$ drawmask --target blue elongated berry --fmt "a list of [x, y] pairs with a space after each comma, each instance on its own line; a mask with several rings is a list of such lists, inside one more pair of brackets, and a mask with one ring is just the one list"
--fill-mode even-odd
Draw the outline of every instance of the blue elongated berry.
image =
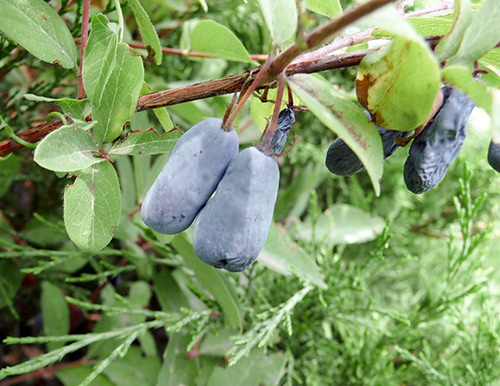
[[182, 136], [176, 144], [167, 162], [157, 178], [147, 193], [142, 204], [141, 213], [144, 222], [153, 229], [161, 233], [172, 234], [181, 232], [189, 227], [198, 213], [214, 192], [226, 169], [233, 158], [237, 155], [239, 146], [237, 133], [232, 129], [226, 132], [221, 128], [222, 119], [208, 118], [195, 125]]
[[474, 102], [463, 92], [455, 88], [443, 87], [444, 102], [433, 120], [429, 122], [412, 144], [404, 168], [404, 179], [407, 187], [411, 192], [418, 194], [428, 191], [437, 185], [444, 177], [450, 165], [458, 155], [466, 136], [466, 128], [469, 117], [474, 107]]
[[488, 162], [492, 168], [496, 171], [500, 173], [500, 143], [496, 143], [492, 141], [491, 141], [489, 146], [487, 160], [488, 158]]
[[222, 268], [234, 272], [238, 272], [247, 268], [256, 260], [264, 245], [270, 228], [279, 185], [279, 169], [276, 160], [260, 151], [255, 147], [249, 147], [240, 152], [230, 164], [220, 183], [214, 196], [201, 211], [195, 223], [193, 237], [194, 250], [201, 260], [217, 268]]

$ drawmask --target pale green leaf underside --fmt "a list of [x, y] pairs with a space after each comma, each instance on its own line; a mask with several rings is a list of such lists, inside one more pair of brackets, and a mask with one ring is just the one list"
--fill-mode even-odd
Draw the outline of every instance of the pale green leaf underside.
[[198, 279], [213, 296], [220, 306], [231, 325], [236, 328], [241, 328], [242, 324], [242, 313], [238, 298], [232, 284], [225, 275], [218, 270], [202, 262], [194, 252], [191, 244], [182, 236], [178, 235], [172, 239], [171, 244], [184, 259], [186, 266], [190, 268], [195, 274]]
[[353, 150], [365, 167], [371, 179], [376, 195], [380, 195], [380, 181], [383, 170], [383, 159], [381, 138], [374, 124], [369, 121], [362, 108], [350, 101], [344, 98], [333, 88], [332, 84], [321, 78], [309, 75], [295, 75], [289, 78], [292, 89], [300, 99], [321, 122], [344, 140], [347, 145]]
[[68, 28], [62, 19], [55, 11], [52, 7], [42, 0], [0, 0], [0, 31], [11, 39], [15, 41], [40, 60], [51, 63], [58, 62], [65, 68], [71, 68], [75, 66], [76, 60], [76, 47], [72, 36]]
[[258, 0], [259, 5], [274, 44], [279, 45], [288, 40], [292, 39], [296, 31], [298, 22], [297, 11], [295, 0]]
[[190, 49], [208, 55], [225, 59], [230, 60], [252, 63], [253, 62], [248, 52], [236, 35], [226, 27], [211, 20], [204, 20], [197, 23], [190, 33]]
[[42, 140], [38, 145], [34, 154], [34, 160], [41, 166], [47, 169], [60, 172], [70, 172], [84, 169], [94, 164], [104, 161], [104, 159], [95, 156], [99, 150], [89, 133], [82, 129], [71, 126], [64, 126], [59, 129], [51, 133]]
[[338, 16], [342, 14], [342, 7], [339, 0], [306, 0], [306, 8], [311, 11], [325, 16], [331, 18]]
[[469, 68], [461, 66], [447, 66], [442, 72], [442, 76], [445, 81], [450, 84], [461, 89], [463, 91], [472, 99], [473, 99], [476, 105], [484, 109], [491, 115], [492, 113], [493, 101], [492, 94], [489, 93], [485, 85], [475, 80], [469, 69]]
[[156, 132], [152, 130], [144, 132], [132, 132], [123, 142], [116, 142], [108, 154], [115, 155], [151, 155], [168, 153], [172, 150], [180, 136], [180, 132], [176, 130], [160, 135]]
[[288, 275], [294, 274], [324, 289], [328, 288], [324, 282], [324, 278], [314, 258], [303, 250], [288, 237], [285, 232], [280, 231], [274, 224], [272, 224], [263, 250], [259, 256], [258, 261], [277, 272], [281, 274]]
[[94, 131], [94, 135], [99, 143], [111, 141], [120, 135], [124, 126], [131, 118], [135, 111], [143, 80], [144, 72], [142, 61], [140, 57], [132, 55], [128, 46], [124, 43], [117, 43], [116, 34], [108, 28], [108, 20], [102, 15], [97, 14], [92, 20], [92, 30], [86, 50], [84, 60], [83, 78], [86, 91], [93, 108], [93, 119], [97, 121]]
[[435, 52], [440, 61], [443, 62], [456, 53], [459, 48], [463, 36], [470, 24], [472, 17], [472, 8], [469, 0], [460, 0], [455, 2], [455, 21], [449, 34], [443, 38], [435, 48]]
[[27, 93], [23, 97], [28, 100], [38, 102], [53, 103], [59, 105], [65, 113], [70, 115], [73, 118], [77, 118], [83, 120], [90, 112], [90, 107], [87, 99], [83, 99], [61, 98], [51, 98]]
[[80, 173], [73, 184], [66, 187], [64, 195], [64, 221], [68, 234], [73, 242], [80, 248], [87, 251], [97, 251], [105, 247], [111, 239], [113, 229], [118, 226], [121, 210], [121, 204], [120, 189], [117, 175], [112, 165], [106, 161], [91, 166]]
[[457, 64], [470, 65], [497, 45], [500, 41], [500, 8], [498, 0], [485, 0], [482, 4], [480, 9], [473, 15], [472, 20], [464, 33], [463, 38], [455, 56], [450, 59], [450, 64]]

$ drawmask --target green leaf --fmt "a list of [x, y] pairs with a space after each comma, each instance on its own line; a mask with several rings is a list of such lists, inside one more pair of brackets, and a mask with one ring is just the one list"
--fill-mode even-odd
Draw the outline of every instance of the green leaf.
[[24, 98], [31, 101], [41, 102], [52, 103], [59, 105], [65, 113], [69, 115], [74, 118], [78, 118], [84, 120], [87, 115], [90, 114], [90, 105], [87, 99], [77, 100], [79, 99], [65, 98], [59, 98], [57, 99], [34, 95], [35, 94], [24, 94]]
[[187, 298], [184, 294], [172, 275], [169, 270], [163, 269], [158, 273], [154, 273], [153, 279], [154, 283], [153, 288], [162, 310], [169, 312], [180, 312], [181, 308], [190, 308], [189, 302]]
[[200, 356], [201, 355], [224, 357], [234, 344], [234, 339], [231, 339], [239, 333], [233, 329], [226, 328], [215, 331], [209, 331], [204, 337], [199, 347]]
[[490, 65], [493, 65], [500, 68], [500, 48], [497, 48], [490, 51], [480, 59], [480, 62], [483, 63]]
[[156, 386], [163, 386], [194, 385], [199, 370], [198, 369], [197, 361], [188, 359], [186, 356], [186, 348], [190, 341], [190, 337], [181, 333], [170, 334], [168, 344], [163, 355], [163, 362], [157, 381]]
[[295, 0], [258, 0], [258, 3], [273, 41], [276, 45], [280, 45], [288, 40], [292, 39], [297, 29], [298, 20], [297, 11]]
[[161, 135], [153, 129], [150, 129], [144, 132], [130, 132], [128, 136], [123, 140], [115, 143], [109, 153], [112, 155], [150, 155], [170, 153], [180, 136], [180, 133], [177, 129]]
[[142, 40], [145, 46], [151, 47], [153, 51], [156, 64], [160, 65], [162, 61], [162, 53], [161, 46], [159, 38], [149, 17], [147, 13], [142, 6], [138, 0], [128, 0], [133, 12], [137, 22], [140, 32]]
[[364, 242], [374, 240], [384, 229], [385, 223], [383, 219], [379, 217], [372, 216], [361, 209], [345, 204], [336, 204], [321, 214], [314, 226], [310, 217], [303, 222], [297, 224], [297, 234], [300, 239], [308, 243], [320, 240], [330, 247], [340, 244], [351, 244]]
[[84, 169], [94, 164], [104, 161], [104, 159], [95, 157], [99, 149], [90, 135], [85, 130], [71, 126], [64, 126], [47, 135], [37, 146], [34, 155], [34, 161], [44, 168], [55, 171], [64, 172], [70, 172]]
[[229, 60], [253, 63], [249, 54], [241, 42], [235, 34], [226, 27], [211, 20], [204, 20], [197, 23], [194, 28], [190, 31], [190, 49], [204, 54]]
[[381, 29], [375, 31], [373, 35], [378, 36], [398, 36], [418, 43], [424, 46], [428, 46], [422, 36], [418, 34], [408, 21], [401, 14], [394, 5], [389, 4], [372, 13], [364, 17], [357, 23], [361, 27], [375, 27]]
[[408, 18], [407, 20], [412, 27], [422, 36], [440, 36], [445, 35], [449, 32], [452, 27], [453, 23], [452, 21], [446, 18], [440, 17], [414, 17], [412, 18]]
[[[56, 377], [66, 386], [70, 386], [79, 385], [91, 374], [93, 370], [91, 366], [77, 366], [79, 367], [64, 368], [66, 369], [59, 370], [55, 373]], [[91, 384], [91, 386], [116, 386], [108, 377], [102, 374], [98, 374]]]
[[477, 106], [483, 108], [490, 114], [492, 113], [492, 102], [493, 104], [492, 96], [488, 91], [484, 84], [476, 81], [468, 68], [460, 66], [447, 66], [442, 72], [443, 79], [448, 83], [462, 90], [472, 99], [473, 99]]
[[7, 306], [12, 314], [17, 317], [17, 313], [13, 305], [13, 299], [19, 289], [21, 285], [23, 276], [20, 271], [18, 266], [15, 262], [11, 261], [0, 261], [0, 309], [1, 309]]
[[94, 135], [99, 143], [112, 141], [120, 135], [124, 126], [134, 114], [143, 81], [144, 71], [141, 58], [137, 56], [133, 56], [128, 46], [124, 43], [117, 44], [117, 35], [108, 28], [108, 20], [102, 15], [97, 14], [92, 21], [92, 30], [85, 52], [83, 74], [83, 80], [88, 97], [92, 105], [93, 119], [97, 121], [94, 131]]
[[[53, 284], [47, 281], [43, 281], [41, 287], [42, 291], [41, 298], [41, 308], [43, 321], [44, 333], [47, 336], [54, 336], [65, 335], [69, 333], [70, 325], [70, 320], [69, 307], [64, 296], [59, 288]], [[48, 350], [51, 351], [60, 348], [64, 345], [64, 342], [48, 342], [47, 345]]]
[[498, 0], [485, 0], [478, 11], [473, 15], [472, 20], [465, 30], [460, 46], [457, 51], [455, 56], [450, 59], [450, 64], [462, 64], [467, 66], [472, 64], [500, 42], [500, 28], [497, 27], [500, 25], [500, 8], [498, 5]]
[[113, 229], [118, 226], [121, 208], [120, 188], [117, 175], [112, 165], [108, 162], [102, 162], [91, 166], [79, 173], [74, 184], [66, 187], [64, 195], [64, 220], [66, 229], [72, 241], [80, 248], [87, 251], [97, 251], [105, 247], [111, 239]]
[[85, 51], [84, 56], [84, 62], [82, 74], [85, 90], [87, 95], [91, 101], [97, 101], [101, 95], [103, 86], [106, 84], [106, 80], [110, 77], [115, 64], [118, 41], [116, 33], [109, 28], [107, 19], [103, 14], [98, 14], [92, 18], [91, 31]]
[[408, 131], [414, 129], [425, 122], [429, 115], [440, 85], [440, 69], [435, 57], [429, 48], [413, 41], [396, 37], [389, 46], [366, 56], [359, 65], [356, 84], [358, 100], [364, 107], [370, 111], [375, 122], [386, 129]]
[[293, 91], [298, 95], [300, 99], [322, 123], [342, 138], [358, 157], [366, 168], [372, 182], [376, 195], [380, 195], [380, 181], [383, 170], [383, 156], [381, 139], [375, 126], [368, 118], [360, 107], [340, 94], [330, 83], [322, 78], [309, 75], [296, 75], [288, 79]]
[[0, 0], [0, 32], [4, 33], [6, 36], [15, 41], [40, 60], [50, 63], [59, 62], [64, 68], [74, 68], [76, 61], [76, 47], [72, 36], [68, 28], [63, 20], [51, 6], [42, 0], [17, 1], [7, 0]]
[[469, 0], [457, 0], [455, 3], [455, 21], [449, 34], [442, 39], [435, 48], [435, 53], [441, 63], [456, 53], [459, 47], [463, 37], [470, 24], [472, 17], [472, 8]]
[[7, 192], [8, 192], [10, 187], [12, 183], [16, 178], [19, 174], [21, 164], [19, 156], [11, 154], [8, 158], [0, 161], [0, 198]]
[[233, 366], [226, 368], [216, 367], [213, 372], [208, 381], [207, 386], [258, 386], [262, 385], [271, 386], [279, 385], [281, 379], [285, 373], [286, 357], [282, 354], [277, 353], [273, 354], [265, 355], [261, 349], [253, 349], [248, 356], [241, 359]]
[[202, 262], [194, 252], [192, 245], [183, 236], [179, 235], [172, 239], [171, 244], [184, 259], [186, 264], [195, 274], [198, 279], [213, 296], [220, 306], [222, 310], [232, 326], [241, 329], [242, 325], [242, 314], [240, 305], [237, 297], [236, 292], [231, 283], [220, 271]]
[[294, 274], [313, 283], [326, 290], [327, 286], [324, 281], [324, 277], [316, 263], [314, 256], [309, 255], [301, 248], [288, 236], [284, 230], [278, 229], [277, 225], [272, 224], [265, 246], [259, 257], [258, 261], [277, 272], [289, 276]]
[[129, 349], [125, 357], [114, 360], [103, 372], [113, 381], [115, 385], [126, 386], [148, 385], [152, 385], [155, 383], [159, 373], [160, 367], [160, 358], [157, 356], [144, 357], [138, 347], [132, 346]]
[[342, 7], [339, 0], [306, 0], [306, 8], [313, 12], [323, 15], [327, 17], [332, 18], [338, 16], [342, 14]]

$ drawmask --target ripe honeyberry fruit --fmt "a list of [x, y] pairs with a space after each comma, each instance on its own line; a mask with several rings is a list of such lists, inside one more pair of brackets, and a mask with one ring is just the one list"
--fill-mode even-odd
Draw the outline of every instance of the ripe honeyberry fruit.
[[189, 227], [200, 210], [206, 203], [215, 190], [231, 160], [237, 155], [239, 146], [237, 133], [232, 129], [226, 132], [221, 128], [222, 119], [208, 118], [195, 125], [182, 136], [176, 144], [166, 164], [144, 198], [141, 210], [142, 218], [147, 225], [156, 231], [167, 234], [173, 234], [181, 232]]
[[280, 154], [285, 144], [289, 134], [290, 129], [295, 122], [295, 111], [291, 108], [286, 108], [280, 112], [274, 134], [271, 140], [270, 147], [271, 153], [276, 154]]
[[407, 187], [411, 192], [418, 194], [428, 191], [437, 185], [444, 177], [451, 163], [457, 156], [465, 139], [467, 122], [475, 104], [463, 91], [445, 86], [442, 90], [444, 99], [441, 107], [432, 121], [427, 124], [420, 134], [412, 143], [407, 160], [404, 167], [404, 179]]
[[255, 147], [249, 147], [240, 152], [229, 165], [220, 183], [214, 196], [200, 212], [194, 226], [193, 243], [195, 252], [205, 263], [234, 272], [238, 272], [247, 268], [255, 261], [263, 247], [267, 237], [272, 220], [274, 207], [277, 196], [280, 176], [277, 161], [271, 157], [266, 155]]
[[500, 173], [500, 143], [496, 143], [492, 141], [491, 140], [488, 151], [488, 156], [487, 158], [490, 165], [494, 170]]
[[[345, 142], [341, 138], [337, 138], [332, 143], [327, 151], [326, 162], [325, 162], [328, 169], [331, 173], [342, 176], [350, 176], [359, 173], [365, 169], [362, 163], [357, 156]], [[399, 146], [395, 142], [395, 137], [400, 137], [404, 138], [408, 136], [410, 132], [388, 130], [378, 126], [377, 128], [381, 137], [384, 154], [384, 158], [387, 158], [395, 152]]]

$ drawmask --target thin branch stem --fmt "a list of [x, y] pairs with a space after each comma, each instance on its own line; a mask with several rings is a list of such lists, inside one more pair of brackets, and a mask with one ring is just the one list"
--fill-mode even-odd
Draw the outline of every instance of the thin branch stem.
[[284, 73], [278, 75], [278, 86], [276, 99], [272, 118], [270, 123], [262, 135], [259, 147], [267, 154], [270, 153], [269, 149], [276, 127], [279, 116], [285, 88], [286, 85]]
[[82, 75], [83, 71], [84, 51], [87, 44], [88, 38], [89, 17], [90, 9], [90, 0], [83, 0], [82, 26], [81, 29], [81, 38], [80, 42], [81, 46], [80, 53], [81, 54], [80, 61], [80, 65], [78, 79], [78, 99], [85, 99], [85, 91], [83, 83], [83, 79]]
[[[375, 28], [370, 28], [368, 29], [350, 36], [346, 36], [325, 46], [311, 52], [301, 55], [292, 61], [292, 63], [309, 61], [321, 58], [338, 50], [367, 41]], [[406, 18], [423, 16], [437, 12], [453, 9], [454, 5], [453, 1], [447, 0], [437, 6], [404, 14], [402, 16]]]
[[228, 118], [226, 122], [224, 122], [222, 126], [224, 130], [229, 130], [237, 116], [247, 101], [253, 93], [271, 66], [274, 59], [274, 55], [270, 55], [268, 59], [264, 64], [259, 70], [254, 79], [244, 94], [239, 100], [237, 105], [231, 113]]
[[[212, 56], [202, 53], [195, 51], [191, 51], [187, 52], [183, 50], [175, 48], [162, 47], [161, 49], [163, 53], [181, 56], [195, 57], [202, 58], [214, 58]], [[268, 59], [268, 55], [260, 54], [250, 54], [251, 60], [261, 61], [265, 61]], [[133, 48], [144, 49], [148, 49], [145, 45], [141, 43], [127, 42], [128, 45]]]
[[312, 49], [318, 46], [326, 40], [346, 27], [379, 8], [395, 0], [371, 0], [356, 7], [337, 18], [332, 20], [326, 24], [317, 28], [305, 37], [304, 41], [305, 45], [296, 43], [292, 45], [278, 56], [271, 66], [270, 73], [276, 75], [284, 71], [287, 66], [298, 56], [307, 50]]

